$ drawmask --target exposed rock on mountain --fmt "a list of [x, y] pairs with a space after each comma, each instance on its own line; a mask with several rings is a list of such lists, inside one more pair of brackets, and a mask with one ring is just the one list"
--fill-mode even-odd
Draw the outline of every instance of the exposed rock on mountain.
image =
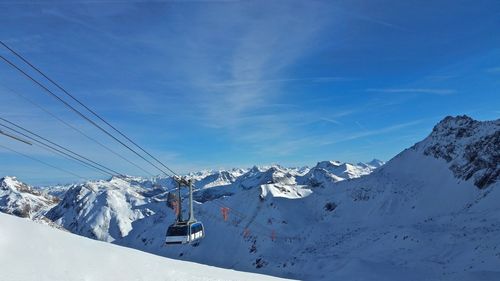
[[444, 159], [450, 164], [450, 168], [457, 178], [465, 180], [473, 179], [475, 185], [479, 188], [484, 188], [497, 181], [500, 177], [500, 120], [482, 122], [474, 120], [467, 116], [452, 117], [448, 116], [433, 128], [432, 132], [426, 139], [415, 146], [414, 149], [421, 151], [426, 155]]

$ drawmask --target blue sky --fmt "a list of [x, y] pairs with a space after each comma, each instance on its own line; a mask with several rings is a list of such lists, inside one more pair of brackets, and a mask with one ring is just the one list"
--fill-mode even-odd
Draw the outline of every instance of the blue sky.
[[[447, 115], [467, 114], [478, 120], [497, 119], [500, 115], [500, 3], [496, 1], [127, 1], [0, 0], [0, 38], [25, 56], [100, 114], [179, 172], [279, 163], [288, 166], [313, 165], [319, 160], [366, 161], [376, 158], [387, 160], [429, 134], [434, 124]], [[18, 123], [124, 173], [140, 175], [144, 173], [94, 144], [21, 98], [19, 94], [42, 105], [47, 109], [145, 167], [152, 173], [158, 173], [87, 124], [3, 63], [0, 67], [0, 116]], [[62, 183], [78, 180], [74, 176], [49, 168], [0, 148], [0, 175], [14, 175], [32, 184]], [[18, 150], [89, 178], [99, 178], [104, 176], [42, 151], [0, 136], [0, 144]], [[15, 59], [4, 49], [0, 49], [0, 54]]]

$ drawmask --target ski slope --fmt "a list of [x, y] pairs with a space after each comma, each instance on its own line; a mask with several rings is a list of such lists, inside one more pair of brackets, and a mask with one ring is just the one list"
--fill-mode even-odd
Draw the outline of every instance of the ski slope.
[[27, 220], [0, 213], [0, 281], [26, 281], [30, 280], [45, 281], [63, 280], [68, 281], [92, 281], [96, 280], [143, 281], [149, 280], [160, 281], [181, 280], [185, 281], [238, 280], [286, 280], [267, 276], [241, 272], [164, 258], [128, 248], [123, 247], [78, 236]]

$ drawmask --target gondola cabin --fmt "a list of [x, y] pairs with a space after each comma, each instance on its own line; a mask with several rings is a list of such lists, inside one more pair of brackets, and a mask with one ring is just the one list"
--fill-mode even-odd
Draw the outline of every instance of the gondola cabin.
[[168, 244], [185, 244], [197, 242], [204, 237], [205, 234], [202, 222], [194, 221], [196, 222], [177, 222], [169, 226], [167, 231], [165, 243]]

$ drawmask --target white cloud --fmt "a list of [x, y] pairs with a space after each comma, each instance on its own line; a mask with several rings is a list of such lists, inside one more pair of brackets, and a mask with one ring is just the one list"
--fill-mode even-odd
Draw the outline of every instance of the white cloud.
[[[318, 13], [325, 7], [320, 3], [289, 5], [282, 5], [277, 2], [269, 2], [265, 9], [253, 2], [247, 2], [236, 6], [218, 7], [216, 16], [210, 10], [204, 12], [202, 21], [206, 24], [205, 29], [195, 30], [194, 38], [199, 38], [192, 52], [199, 54], [202, 59], [190, 67], [186, 74], [198, 94], [193, 94], [194, 105], [210, 124], [220, 127], [233, 128], [240, 125], [239, 120], [251, 112], [258, 110], [270, 103], [276, 103], [278, 99], [284, 95], [282, 85], [286, 83], [301, 82], [321, 83], [344, 79], [339, 77], [286, 77], [286, 70], [304, 56], [308, 55], [308, 50], [317, 42], [319, 31], [327, 25], [330, 20], [324, 17], [318, 17]], [[233, 36], [215, 45], [213, 40], [218, 40], [221, 33]], [[228, 52], [221, 57], [217, 56], [219, 48], [225, 48]], [[206, 34], [208, 30], [214, 30], [212, 36]], [[207, 58], [203, 54], [215, 54]], [[221, 18], [221, 14], [229, 15]]]

